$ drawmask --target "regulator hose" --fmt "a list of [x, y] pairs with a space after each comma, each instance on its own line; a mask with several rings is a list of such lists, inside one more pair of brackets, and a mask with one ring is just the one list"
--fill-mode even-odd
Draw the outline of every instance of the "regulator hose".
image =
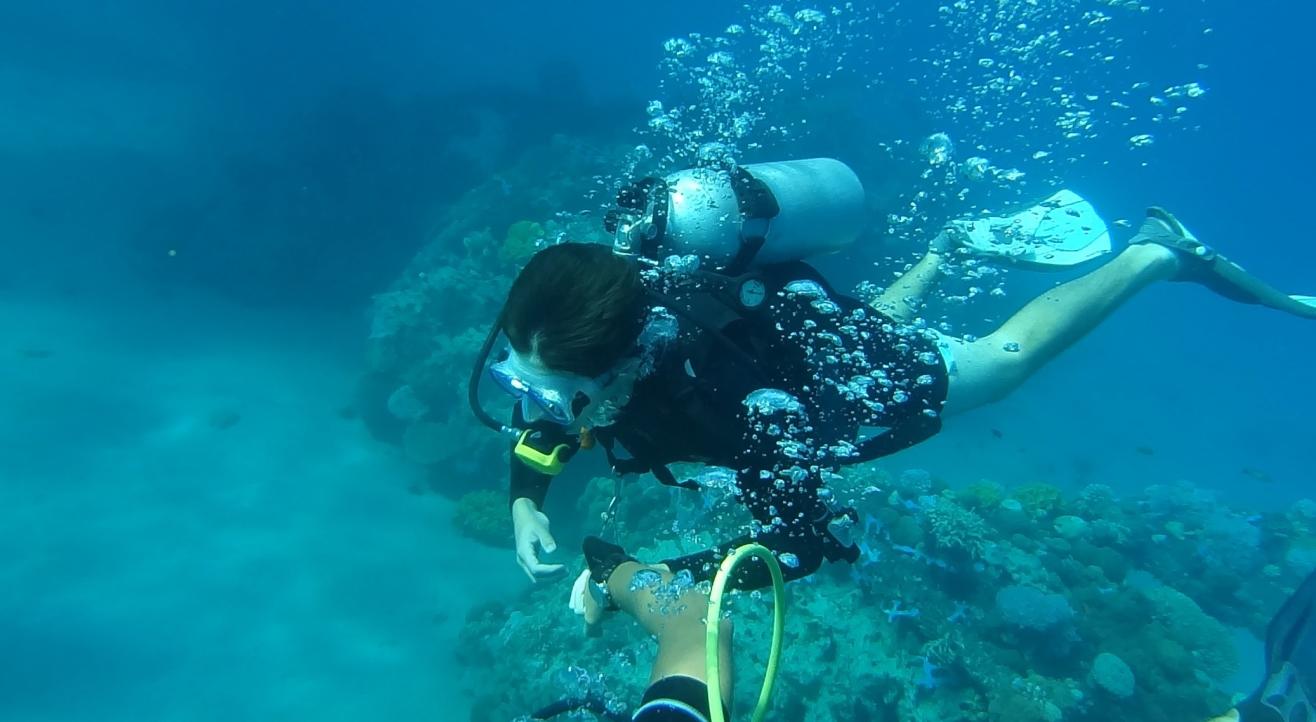
[[779, 665], [785, 618], [785, 603], [784, 579], [778, 560], [770, 550], [760, 544], [747, 544], [736, 549], [724, 559], [711, 588], [706, 637], [706, 659], [708, 702], [712, 722], [726, 722], [723, 712], [720, 672], [719, 637], [722, 599], [729, 579], [741, 562], [757, 557], [767, 565], [772, 577], [774, 606], [773, 633], [766, 673], [751, 722], [762, 722], [767, 712]]

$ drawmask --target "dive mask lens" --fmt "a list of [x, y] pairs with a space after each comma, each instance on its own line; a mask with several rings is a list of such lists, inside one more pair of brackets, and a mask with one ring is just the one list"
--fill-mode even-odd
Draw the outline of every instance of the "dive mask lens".
[[532, 413], [537, 410], [550, 420], [561, 425], [570, 425], [574, 420], [575, 415], [572, 408], [572, 400], [579, 391], [570, 384], [553, 383], [558, 379], [535, 373], [519, 364], [515, 354], [511, 354], [506, 360], [493, 364], [489, 369], [490, 376], [504, 391], [523, 402], [522, 413], [529, 421], [539, 414]]
[[526, 396], [546, 414], [548, 418], [559, 424], [570, 425], [574, 419], [569, 400], [563, 399], [559, 391], [551, 389], [540, 389], [532, 387]]

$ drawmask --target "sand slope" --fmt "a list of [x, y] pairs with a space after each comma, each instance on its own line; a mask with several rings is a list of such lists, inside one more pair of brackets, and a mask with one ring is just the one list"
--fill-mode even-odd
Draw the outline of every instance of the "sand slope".
[[0, 351], [0, 585], [0, 705], [5, 720], [263, 720], [464, 719], [450, 647], [469, 603], [518, 590], [523, 584], [510, 553], [469, 543], [451, 534], [449, 501], [407, 493], [415, 471], [336, 413], [348, 395], [357, 365], [354, 324], [255, 314], [174, 299], [167, 303], [59, 306], [29, 301], [0, 305], [0, 326], [10, 330]]

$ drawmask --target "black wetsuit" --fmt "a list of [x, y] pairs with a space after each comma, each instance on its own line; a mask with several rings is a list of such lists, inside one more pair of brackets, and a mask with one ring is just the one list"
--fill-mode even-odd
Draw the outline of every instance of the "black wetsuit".
[[[698, 324], [682, 318], [678, 338], [663, 349], [654, 372], [636, 383], [631, 397], [612, 425], [594, 430], [599, 442], [637, 461], [618, 464], [623, 470], [651, 470], [666, 483], [677, 483], [663, 465], [687, 460], [735, 469], [741, 499], [757, 523], [756, 533], [699, 553], [665, 561], [674, 571], [689, 570], [696, 580], [711, 579], [726, 552], [752, 539], [780, 555], [795, 555], [782, 569], [788, 579], [802, 577], [818, 569], [824, 559], [855, 561], [859, 550], [840, 544], [826, 526], [841, 513], [820, 499], [821, 472], [856, 459], [843, 446], [855, 442], [860, 425], [887, 428], [886, 432], [864, 444], [864, 460], [895, 453], [937, 433], [948, 384], [948, 374], [932, 335], [908, 327], [831, 290], [813, 268], [796, 263], [762, 269], [768, 293], [765, 305], [754, 313], [725, 314], [714, 324]], [[542, 506], [551, 479], [512, 459], [511, 500], [525, 497]], [[751, 393], [764, 388], [784, 390], [800, 402], [798, 409], [762, 416], [744, 403]], [[765, 586], [771, 581], [762, 563], [741, 564], [734, 584], [742, 589]], [[696, 301], [726, 310], [726, 304], [705, 297]]]

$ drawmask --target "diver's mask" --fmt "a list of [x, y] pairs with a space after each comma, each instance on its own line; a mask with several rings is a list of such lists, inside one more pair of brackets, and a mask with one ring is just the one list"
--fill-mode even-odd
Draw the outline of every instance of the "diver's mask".
[[[467, 385], [468, 402], [475, 417], [489, 428], [514, 440], [513, 454], [541, 474], [556, 474], [578, 449], [592, 447], [593, 440], [588, 428], [610, 426], [628, 401], [633, 382], [654, 372], [659, 350], [677, 336], [677, 319], [663, 307], [648, 308], [647, 316], [633, 352], [620, 359], [611, 369], [596, 377], [549, 370], [528, 356], [509, 348], [504, 356], [491, 365], [487, 364], [503, 326], [501, 313], [488, 333], [475, 360]], [[488, 375], [506, 392], [518, 399], [519, 405], [510, 423], [503, 423], [484, 410], [479, 397], [480, 382], [486, 376], [486, 366]]]
[[589, 404], [602, 398], [604, 389], [613, 373], [594, 378], [568, 373], [551, 371], [509, 348], [505, 358], [489, 366], [489, 376], [506, 392], [520, 400], [522, 417], [529, 423], [543, 418], [566, 427], [573, 426], [581, 413]]

